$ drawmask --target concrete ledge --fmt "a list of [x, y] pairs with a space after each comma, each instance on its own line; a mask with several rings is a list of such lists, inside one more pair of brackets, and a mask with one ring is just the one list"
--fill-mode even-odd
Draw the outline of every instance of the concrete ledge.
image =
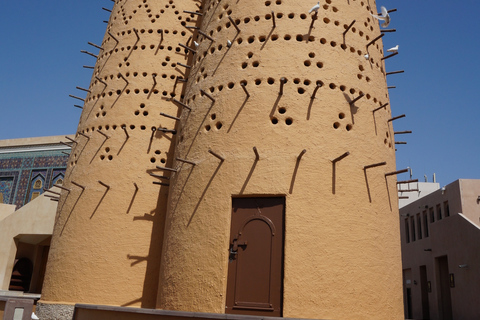
[[178, 311], [151, 309], [124, 307], [98, 305], [76, 304], [73, 319], [76, 320], [90, 320], [111, 319], [126, 320], [130, 319], [141, 320], [153, 320], [157, 319], [166, 320], [181, 320], [185, 319], [206, 320], [214, 319], [237, 320], [251, 320], [268, 319], [272, 320], [276, 319], [289, 320], [300, 320], [296, 318], [270, 317], [260, 316], [252, 316], [228, 314], [207, 313]]
[[70, 320], [73, 318], [74, 310], [75, 306], [71, 305], [61, 304], [45, 304], [38, 301], [36, 309], [36, 315], [42, 320]]

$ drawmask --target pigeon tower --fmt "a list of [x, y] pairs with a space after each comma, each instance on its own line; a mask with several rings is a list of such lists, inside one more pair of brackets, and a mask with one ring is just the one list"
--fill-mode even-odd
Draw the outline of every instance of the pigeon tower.
[[230, 0], [190, 1], [116, 0], [98, 53], [80, 120], [59, 207], [39, 310], [51, 316], [76, 303], [121, 306], [210, 313], [324, 319], [403, 319], [403, 310], [398, 207], [393, 116], [390, 110], [385, 56], [381, 36], [393, 36], [378, 25], [376, 1], [324, 0], [318, 4], [287, 0]]

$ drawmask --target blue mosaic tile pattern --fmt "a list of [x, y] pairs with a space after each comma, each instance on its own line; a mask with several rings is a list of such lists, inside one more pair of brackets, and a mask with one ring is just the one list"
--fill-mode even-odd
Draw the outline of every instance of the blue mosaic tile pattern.
[[11, 153], [0, 154], [0, 191], [3, 195], [3, 202], [16, 205], [17, 209], [29, 202], [33, 191], [33, 187], [32, 180], [39, 174], [41, 174], [45, 183], [44, 188], [48, 189], [60, 177], [64, 177], [68, 159], [68, 156], [56, 149], [51, 151], [38, 151]]

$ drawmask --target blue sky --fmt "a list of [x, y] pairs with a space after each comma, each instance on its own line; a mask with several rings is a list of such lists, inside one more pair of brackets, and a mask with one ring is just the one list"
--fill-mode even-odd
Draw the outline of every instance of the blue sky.
[[[401, 1], [383, 0], [376, 4], [399, 10], [391, 14], [392, 21], [389, 27], [397, 29], [396, 33], [389, 33], [383, 38], [385, 49], [400, 45], [399, 55], [387, 60], [387, 71], [406, 70], [403, 74], [387, 76], [388, 85], [398, 87], [389, 91], [393, 116], [406, 114], [405, 118], [393, 122], [395, 131], [412, 130], [413, 134], [396, 137], [397, 141], [407, 141], [408, 145], [397, 145], [397, 168], [402, 169], [408, 166], [413, 169], [413, 176], [421, 181], [426, 174], [430, 182], [434, 173], [442, 186], [460, 178], [480, 178], [480, 96], [480, 61], [478, 57], [480, 49], [480, 20], [477, 16], [480, 11], [480, 2], [471, 0], [453, 2], [444, 0]], [[95, 59], [79, 52], [84, 49], [96, 52], [87, 42], [101, 43], [109, 15], [102, 7], [111, 8], [113, 3], [109, 0], [18, 0], [12, 1], [0, 0], [0, 10], [3, 14], [0, 23], [1, 48], [0, 53], [0, 139], [70, 134], [75, 132], [81, 110], [72, 106], [78, 102], [67, 96], [71, 94], [85, 96], [76, 86], [88, 87], [92, 70], [82, 68], [82, 65], [94, 65]], [[307, 10], [314, 4], [314, 0], [305, 5]]]

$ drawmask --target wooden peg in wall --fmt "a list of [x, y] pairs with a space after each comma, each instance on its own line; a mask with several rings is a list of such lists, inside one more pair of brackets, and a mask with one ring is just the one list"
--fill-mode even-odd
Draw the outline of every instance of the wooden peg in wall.
[[411, 131], [396, 131], [398, 132], [394, 132], [394, 134], [410, 134], [413, 132]]
[[388, 120], [386, 121], [389, 122], [402, 118], [406, 116], [404, 113], [403, 115], [402, 115], [395, 117], [392, 118]]
[[103, 186], [107, 188], [108, 191], [110, 188], [110, 186], [99, 180], [98, 179], [98, 183], [99, 183]]
[[95, 76], [96, 81], [97, 80], [105, 86], [104, 89], [108, 86], [108, 84], [97, 76]]
[[377, 163], [365, 166], [364, 167], [363, 169], [365, 170], [367, 169], [376, 167], [385, 165], [388, 163], [384, 162], [379, 162], [381, 163]]
[[404, 169], [400, 170], [388, 173], [385, 173], [385, 177], [393, 175], [395, 175], [407, 172], [410, 170], [408, 169]]
[[85, 50], [82, 50], [79, 52], [87, 54], [96, 58], [98, 58], [98, 56], [92, 53]]
[[210, 149], [209, 148], [208, 152], [223, 162], [224, 160], [225, 162], [225, 158], [217, 153], [216, 153]]
[[321, 83], [317, 83], [317, 84], [312, 94], [311, 99], [311, 100], [315, 99], [315, 97], [319, 88], [323, 86], [322, 85]]
[[396, 32], [396, 29], [385, 29], [381, 30], [382, 33], [389, 32]]
[[106, 134], [99, 130], [97, 130], [97, 132], [104, 136], [107, 140], [108, 139], [111, 138]]
[[133, 195], [126, 213], [128, 214], [130, 211], [137, 194], [139, 189], [138, 185], [135, 183], [133, 183], [135, 188], [134, 194]]
[[85, 102], [85, 99], [72, 95], [70, 95], [68, 96], [82, 101]]
[[385, 103], [385, 104], [373, 110], [373, 113], [383, 108], [384, 109], [386, 109], [386, 105], [387, 107], [389, 103]]
[[130, 139], [129, 138], [129, 135], [127, 131], [127, 129], [125, 125], [124, 124], [121, 128], [123, 129], [126, 135], [126, 140]]
[[303, 149], [297, 158], [297, 161], [300, 161], [303, 156], [307, 151], [306, 149]]
[[332, 160], [330, 161], [334, 163], [335, 163], [343, 159], [349, 155], [351, 153], [347, 151], [348, 152], [346, 152], [343, 154]]
[[203, 36], [213, 42], [214, 40], [214, 39], [201, 30], [197, 31]]
[[284, 77], [283, 76], [280, 80], [280, 88], [279, 95], [283, 95], [283, 89], [284, 85], [287, 81], [288, 80]]
[[99, 49], [100, 50], [104, 50], [104, 48], [95, 44], [91, 42], [87, 42], [88, 44], [94, 47]]
[[254, 145], [253, 150], [255, 154], [256, 158], [255, 160], [257, 161], [261, 158], [260, 157], [257, 149]]
[[397, 185], [402, 184], [417, 183], [418, 183], [418, 179], [413, 179], [411, 180], [397, 181]]
[[157, 169], [165, 171], [177, 172], [179, 170], [172, 168], [158, 166], [156, 166]]
[[92, 66], [83, 65], [83, 68], [92, 69], [94, 69], [94, 67]]
[[187, 105], [176, 99], [171, 99], [174, 103], [178, 104], [183, 107], [189, 109], [187, 110], [191, 110], [191, 108]]
[[202, 89], [200, 90], [201, 94], [201, 95], [205, 95], [206, 96], [211, 100], [213, 101], [211, 102], [215, 102], [215, 99], [209, 94]]
[[90, 140], [90, 137], [81, 132], [78, 132], [79, 135], [83, 136], [89, 140]]
[[72, 146], [67, 143], [66, 143], [62, 141], [59, 142], [59, 143], [64, 145], [70, 148], [72, 148]]
[[165, 133], [170, 133], [175, 134], [178, 132], [174, 129], [160, 128], [157, 129], [157, 130]]
[[250, 95], [246, 88], [246, 83], [243, 82], [240, 84], [245, 93], [246, 93], [247, 97], [247, 98], [251, 96]]
[[195, 12], [191, 11], [183, 10], [184, 13], [187, 13], [196, 15], [203, 16], [203, 14], [199, 12]]
[[275, 14], [274, 11], [271, 11], [272, 16], [273, 28], [276, 28]]
[[168, 118], [173, 119], [177, 121], [181, 119], [180, 118], [166, 114], [162, 112], [159, 114], [161, 115]]
[[316, 12], [312, 15], [312, 20], [310, 25], [309, 27], [310, 31], [313, 27], [314, 23], [318, 18], [318, 11], [314, 11]]
[[81, 90], [86, 92], [91, 93], [91, 91], [87, 89], [77, 86], [76, 85], [76, 89]]
[[384, 36], [386, 35], [384, 34], [382, 34], [378, 36], [372, 40], [366, 45], [367, 48], [367, 50], [369, 46], [373, 44], [378, 40]]
[[76, 186], [84, 190], [86, 189], [86, 187], [81, 185], [77, 183], [72, 180], [71, 183]]
[[177, 65], [179, 65], [186, 68], [191, 69], [191, 66], [184, 64], [183, 64], [179, 62], [177, 62]]
[[115, 49], [116, 45], [118, 45], [119, 41], [120, 40], [116, 39], [110, 31], [108, 31], [108, 35], [116, 42], [116, 44], [114, 47]]
[[74, 105], [74, 107], [81, 109], [83, 109], [83, 107], [79, 105]]
[[351, 107], [355, 102], [356, 102], [365, 96], [365, 94], [363, 93], [361, 94], [349, 103]]
[[112, 11], [110, 9], [103, 7], [101, 8], [106, 11], [111, 13]]
[[118, 77], [122, 78], [126, 83], [126, 85], [124, 88], [125, 90], [126, 86], [128, 86], [129, 85], [129, 81], [124, 77], [122, 73], [118, 73]]
[[65, 138], [73, 143], [77, 143], [75, 140], [67, 136], [65, 136]]
[[399, 54], [400, 53], [396, 52], [394, 53], [389, 55], [381, 58], [381, 60], [385, 60], [395, 56]]
[[241, 31], [237, 25], [234, 21], [229, 15], [228, 18], [237, 31], [237, 33], [240, 33]]
[[355, 24], [356, 20], [353, 20], [351, 23], [343, 33], [344, 37], [346, 33], [351, 29], [354, 24]]
[[180, 46], [189, 51], [190, 51], [195, 54], [197, 53], [197, 51], [183, 44], [179, 43], [178, 43]]
[[390, 75], [395, 74], [404, 73], [404, 70], [401, 70], [397, 71], [387, 72], [386, 75]]

